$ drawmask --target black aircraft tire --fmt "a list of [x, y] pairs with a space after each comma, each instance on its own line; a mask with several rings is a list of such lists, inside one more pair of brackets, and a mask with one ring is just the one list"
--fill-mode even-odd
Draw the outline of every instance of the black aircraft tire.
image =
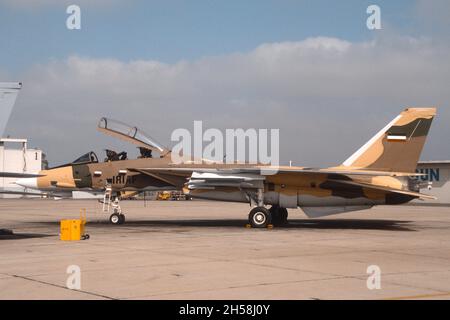
[[125, 220], [125, 215], [124, 214], [120, 214], [120, 216], [119, 214], [120, 220], [119, 224], [124, 224], [126, 219]]
[[281, 223], [283, 224], [287, 224], [288, 222], [288, 210], [285, 208], [280, 208], [279, 212], [280, 214]]
[[271, 214], [268, 209], [267, 209], [263, 207], [255, 207], [250, 211], [249, 216], [249, 221], [250, 225], [254, 228], [265, 228], [270, 224], [272, 223]]
[[274, 205], [270, 208], [269, 212], [270, 211], [272, 215], [272, 224], [275, 226], [281, 226], [287, 224], [287, 222], [288, 212], [286, 208], [279, 207], [278, 205]]
[[121, 215], [117, 214], [118, 213], [115, 213], [111, 214], [111, 215], [109, 219], [111, 223], [111, 224], [116, 225], [122, 224], [122, 220]]
[[272, 220], [272, 224], [275, 226], [279, 226], [281, 223], [280, 207], [276, 206], [272, 206], [269, 211], [270, 211]]

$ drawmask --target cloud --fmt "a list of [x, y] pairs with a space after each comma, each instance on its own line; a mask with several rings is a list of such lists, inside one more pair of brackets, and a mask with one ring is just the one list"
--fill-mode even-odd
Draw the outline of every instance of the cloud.
[[448, 140], [450, 113], [448, 84], [450, 80], [449, 47], [425, 38], [392, 37], [365, 42], [355, 43], [335, 38], [318, 37], [296, 42], [265, 43], [251, 51], [168, 64], [157, 61], [141, 60], [125, 62], [112, 59], [95, 59], [75, 55], [63, 60], [55, 60], [47, 64], [37, 65], [22, 75], [24, 85], [8, 127], [8, 135], [30, 137], [33, 144], [46, 150], [52, 164], [66, 162], [85, 151], [110, 147], [121, 148], [130, 147], [102, 135], [95, 130], [96, 124], [101, 116], [108, 116], [140, 127], [168, 146], [172, 130], [178, 128], [192, 129], [192, 120], [204, 120], [204, 127], [231, 128], [280, 128], [281, 161], [293, 160], [296, 165], [322, 166], [340, 163], [404, 108], [410, 106], [439, 106], [438, 116], [423, 158], [450, 158], [450, 150], [441, 142]]
[[425, 24], [429, 27], [434, 27], [434, 29], [441, 28], [445, 28], [447, 32], [450, 26], [450, 22], [448, 18], [448, 14], [450, 11], [450, 2], [447, 0], [417, 0], [415, 7], [415, 13], [417, 18], [419, 18], [419, 21]]

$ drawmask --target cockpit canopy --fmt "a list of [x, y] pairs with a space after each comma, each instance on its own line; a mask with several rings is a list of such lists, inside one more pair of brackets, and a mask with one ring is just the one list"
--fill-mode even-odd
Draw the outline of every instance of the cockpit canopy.
[[98, 163], [98, 159], [96, 154], [92, 151], [81, 156], [72, 162], [71, 164], [81, 164], [94, 163]]
[[141, 148], [142, 148], [160, 153], [161, 156], [164, 156], [171, 151], [169, 150], [157, 142], [152, 138], [144, 132], [136, 127], [133, 127], [119, 121], [103, 117], [100, 120], [98, 124], [98, 130], [108, 135], [116, 137], [123, 140], [134, 144]]
[[75, 160], [69, 163], [68, 163], [54, 167], [48, 168], [48, 170], [74, 165], [83, 164], [98, 163], [98, 158], [96, 154], [92, 151], [89, 152], [79, 157]]

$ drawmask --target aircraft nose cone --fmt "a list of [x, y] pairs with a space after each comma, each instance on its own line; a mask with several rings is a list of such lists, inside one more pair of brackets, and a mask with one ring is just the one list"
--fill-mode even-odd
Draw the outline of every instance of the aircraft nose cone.
[[37, 178], [22, 178], [17, 180], [16, 180], [15, 184], [19, 185], [26, 188], [31, 188], [36, 189], [37, 187]]

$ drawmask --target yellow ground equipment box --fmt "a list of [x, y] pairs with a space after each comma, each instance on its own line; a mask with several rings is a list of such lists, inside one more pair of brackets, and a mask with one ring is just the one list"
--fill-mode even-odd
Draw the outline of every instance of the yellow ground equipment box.
[[161, 191], [163, 192], [159, 192], [157, 196], [157, 200], [169, 200], [171, 196], [171, 193], [168, 191]]
[[60, 240], [67, 241], [73, 241], [89, 239], [89, 235], [85, 234], [86, 214], [86, 209], [82, 209], [80, 212], [80, 219], [62, 220], [60, 222]]

